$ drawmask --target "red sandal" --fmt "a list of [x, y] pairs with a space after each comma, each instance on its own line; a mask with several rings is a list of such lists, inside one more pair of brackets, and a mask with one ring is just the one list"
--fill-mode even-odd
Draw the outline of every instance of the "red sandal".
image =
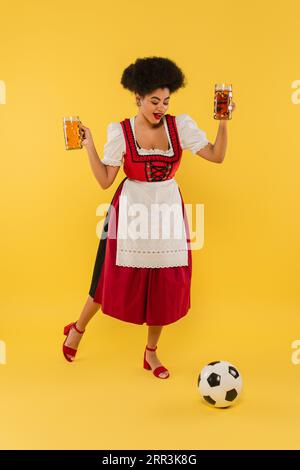
[[[165, 379], [169, 377], [170, 375], [168, 370], [163, 366], [159, 366], [153, 370], [153, 374], [157, 377], [163, 379]], [[145, 349], [144, 356], [144, 368], [148, 370], [152, 370], [152, 369], [149, 363], [147, 362], [146, 357], [146, 351]], [[168, 372], [168, 375], [164, 377], [160, 377], [162, 376], [158, 375], [165, 371]], [[157, 349], [157, 345], [155, 348], [150, 348], [147, 346], [146, 345], [146, 349], [150, 351], [154, 351]]]
[[85, 330], [81, 331], [77, 328], [76, 323], [77, 322], [72, 322], [64, 327], [64, 335], [66, 335], [67, 337], [64, 342], [62, 347], [64, 356], [67, 360], [67, 361], [72, 362], [74, 359], [77, 351], [78, 350], [65, 345], [65, 343], [68, 337], [69, 332], [73, 327], [78, 333], [82, 334], [86, 331]]

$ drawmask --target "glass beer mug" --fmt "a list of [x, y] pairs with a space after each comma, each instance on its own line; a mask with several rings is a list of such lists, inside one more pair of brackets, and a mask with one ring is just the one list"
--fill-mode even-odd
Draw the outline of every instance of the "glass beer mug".
[[81, 149], [82, 147], [83, 130], [80, 126], [81, 122], [78, 116], [72, 116], [63, 118], [63, 123], [65, 143], [66, 150], [77, 149]]
[[228, 120], [232, 118], [232, 85], [223, 83], [221, 84], [215, 84], [214, 103], [214, 119], [221, 120]]

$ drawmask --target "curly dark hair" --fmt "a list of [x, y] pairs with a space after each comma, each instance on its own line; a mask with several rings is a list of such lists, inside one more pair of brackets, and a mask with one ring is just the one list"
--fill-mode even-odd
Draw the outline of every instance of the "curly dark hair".
[[181, 69], [171, 60], [167, 58], [152, 56], [153, 57], [139, 58], [134, 63], [129, 65], [123, 72], [120, 82], [124, 88], [137, 93], [142, 97], [158, 88], [163, 88], [167, 87], [172, 94], [180, 88], [186, 86], [186, 78]]

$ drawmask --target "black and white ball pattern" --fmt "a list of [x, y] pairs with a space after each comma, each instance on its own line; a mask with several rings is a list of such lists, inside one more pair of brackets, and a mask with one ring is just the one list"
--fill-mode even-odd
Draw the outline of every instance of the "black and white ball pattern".
[[216, 407], [227, 407], [231, 405], [236, 401], [240, 394], [242, 389], [242, 378], [240, 373], [235, 366], [226, 361], [216, 361], [208, 364], [202, 369], [198, 377], [198, 381], [197, 382], [200, 395], [210, 404]]

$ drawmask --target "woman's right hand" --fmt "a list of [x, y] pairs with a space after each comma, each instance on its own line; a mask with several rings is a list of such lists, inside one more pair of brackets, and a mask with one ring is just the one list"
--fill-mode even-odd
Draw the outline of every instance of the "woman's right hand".
[[85, 126], [81, 123], [80, 126], [80, 133], [82, 137], [82, 145], [86, 147], [86, 148], [90, 148], [94, 147], [93, 137], [89, 128]]

